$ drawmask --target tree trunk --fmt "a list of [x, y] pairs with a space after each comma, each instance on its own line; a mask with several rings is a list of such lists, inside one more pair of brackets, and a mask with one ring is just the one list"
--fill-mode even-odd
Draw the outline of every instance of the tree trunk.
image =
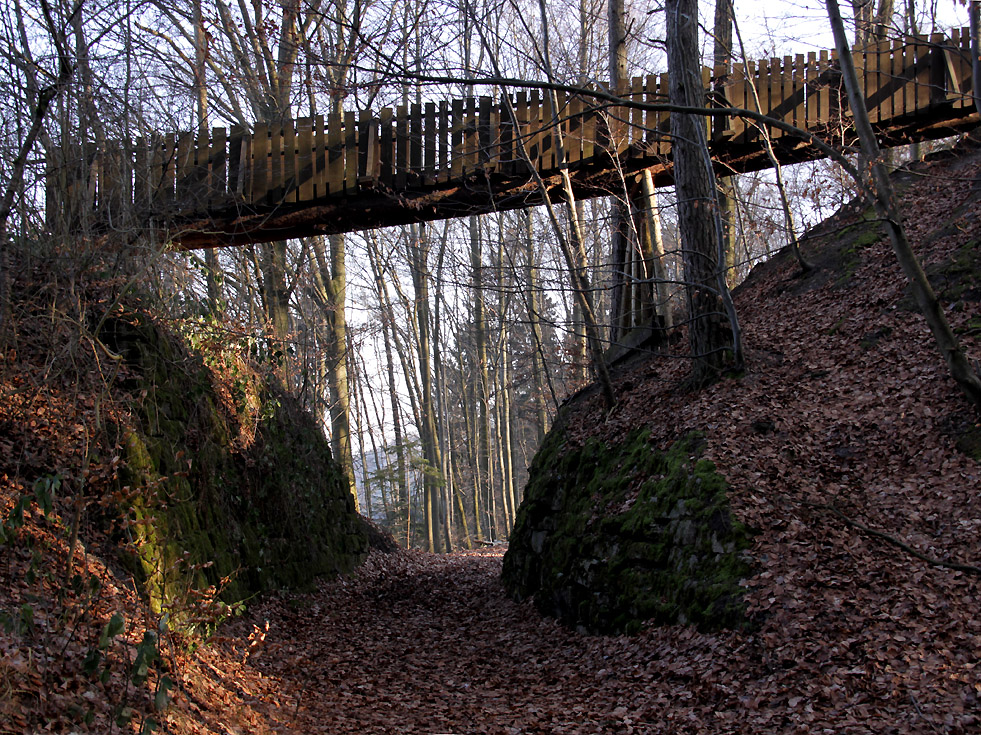
[[327, 338], [324, 346], [326, 374], [330, 399], [331, 441], [335, 459], [344, 471], [351, 491], [357, 505], [357, 493], [354, 481], [353, 453], [351, 441], [346, 314], [346, 262], [343, 235], [329, 236], [330, 250], [329, 263], [324, 248], [324, 238], [319, 236], [311, 239], [312, 269], [327, 327]]
[[[716, 206], [714, 182], [708, 153], [704, 118], [698, 115], [671, 113], [671, 124], [675, 184], [678, 201], [678, 225], [684, 255], [686, 287], [689, 313], [689, 344], [694, 361], [691, 379], [697, 384], [715, 379], [726, 362], [726, 353], [732, 349], [731, 332], [726, 328], [724, 307], [719, 286], [720, 267], [716, 227]], [[666, 0], [670, 103], [681, 106], [698, 107], [704, 106], [697, 40], [697, 2], [693, 0]]]
[[[493, 504], [489, 500], [493, 492], [493, 474], [490, 456], [491, 417], [490, 412], [490, 380], [487, 350], [487, 339], [485, 295], [483, 280], [482, 245], [479, 219], [472, 215], [469, 220], [471, 275], [472, 275], [474, 339], [476, 355], [477, 425], [477, 454], [478, 476], [476, 484], [477, 492], [482, 493], [485, 500], [482, 504], [489, 515], [487, 519], [487, 530], [492, 541], [495, 537], [495, 523], [492, 513]], [[480, 529], [478, 521], [477, 531], [479, 539]]]
[[378, 294], [388, 382], [389, 398], [393, 414], [393, 434], [396, 456], [397, 488], [396, 505], [398, 509], [408, 509], [409, 495], [405, 446], [402, 425], [402, 414], [398, 395], [392, 346], [392, 334], [394, 330], [394, 317], [384, 278], [380, 260], [377, 253], [377, 240], [373, 237], [368, 238], [368, 253], [376, 288]]
[[533, 216], [531, 209], [526, 209], [524, 214], [526, 225], [526, 299], [528, 320], [533, 338], [532, 367], [535, 394], [534, 395], [537, 421], [535, 426], [538, 444], [541, 444], [548, 429], [549, 419], [545, 394], [547, 378], [541, 324], [537, 276], [536, 257], [534, 243]]
[[977, 410], [981, 413], [981, 379], [971, 367], [958, 340], [952, 331], [941, 306], [907, 238], [890, 177], [881, 160], [880, 152], [859, 87], [850, 49], [847, 42], [837, 0], [827, 0], [827, 6], [841, 66], [843, 80], [848, 92], [849, 102], [863, 154], [872, 164], [872, 181], [867, 182], [877, 214], [885, 223], [894, 252], [911, 286], [914, 297], [932, 332], [940, 353], [944, 358], [953, 377]]
[[439, 453], [432, 389], [432, 379], [429, 300], [428, 241], [424, 226], [412, 224], [408, 241], [409, 259], [416, 299], [416, 323], [421, 395], [419, 430], [423, 446], [424, 458], [427, 464], [423, 479], [424, 487], [424, 506], [427, 550], [431, 552], [439, 551], [438, 477], [442, 464]]

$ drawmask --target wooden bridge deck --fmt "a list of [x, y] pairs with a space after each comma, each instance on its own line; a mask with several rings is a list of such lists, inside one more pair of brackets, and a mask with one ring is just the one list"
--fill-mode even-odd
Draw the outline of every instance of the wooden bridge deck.
[[[670, 115], [664, 111], [603, 105], [587, 95], [558, 93], [558, 110], [553, 110], [549, 95], [533, 90], [514, 94], [509, 102], [482, 97], [365, 112], [256, 124], [254, 130], [215, 128], [207, 135], [167, 135], [129, 145], [79, 148], [48, 159], [47, 214], [50, 222], [72, 223], [84, 215], [98, 230], [139, 222], [166, 229], [178, 245], [188, 248], [249, 243], [360, 230], [531, 206], [541, 202], [541, 192], [530, 176], [529, 159], [549, 187], [558, 187], [557, 134], [561, 136], [577, 196], [589, 198], [623, 190], [623, 177], [650, 168], [657, 186], [671, 183]], [[941, 137], [976, 126], [979, 120], [973, 100], [969, 32], [957, 29], [951, 34], [889, 42], [854, 51], [870, 116], [885, 146]], [[705, 71], [707, 105], [757, 110], [751, 87], [757, 90], [761, 112], [839, 144], [850, 141], [850, 114], [833, 51], [735, 65], [730, 73]], [[745, 172], [769, 166], [759, 129], [740, 118], [721, 115], [707, 118], [711, 150], [720, 172]], [[769, 131], [781, 161], [796, 162], [821, 157], [819, 150], [773, 126]], [[646, 103], [667, 102], [666, 74], [635, 79], [622, 97]]]

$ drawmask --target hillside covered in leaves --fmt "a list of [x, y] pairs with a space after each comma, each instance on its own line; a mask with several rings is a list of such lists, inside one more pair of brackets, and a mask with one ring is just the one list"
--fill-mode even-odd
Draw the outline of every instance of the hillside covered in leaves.
[[[735, 295], [747, 352], [747, 372], [697, 392], [684, 391], [685, 362], [656, 354], [634, 359], [615, 374], [620, 404], [609, 414], [588, 391], [566, 406], [566, 446], [575, 449], [598, 437], [612, 446], [644, 429], [643, 441], [661, 452], [695, 431], [703, 438], [701, 452], [727, 481], [730, 512], [749, 532], [748, 575], [741, 584], [745, 626], [703, 633], [688, 625], [643, 626], [636, 635], [588, 636], [541, 615], [532, 600], [514, 603], [500, 582], [501, 549], [448, 555], [374, 551], [352, 576], [322, 582], [314, 592], [280, 592], [250, 601], [245, 614], [221, 623], [224, 612], [197, 606], [204, 633], [180, 634], [146, 604], [113, 551], [125, 538], [93, 532], [70, 562], [74, 508], [50, 478], [85, 477], [109, 487], [117, 469], [85, 448], [100, 411], [96, 390], [65, 392], [68, 373], [58, 373], [49, 338], [34, 352], [26, 332], [17, 351], [4, 352], [0, 473], [4, 524], [0, 584], [0, 733], [148, 731], [151, 724], [173, 733], [661, 733], [818, 732], [863, 733], [972, 733], [981, 728], [981, 592], [981, 425], [945, 370], [871, 210], [858, 200], [806, 236], [805, 255], [818, 267], [805, 275], [786, 253], [757, 268]], [[967, 140], [956, 150], [897, 174], [909, 234], [972, 361], [981, 358], [981, 150]], [[87, 353], [99, 346], [73, 342], [93, 387], [102, 379]], [[13, 396], [29, 395], [32, 402], [15, 414]], [[28, 430], [45, 441], [13, 441]]]

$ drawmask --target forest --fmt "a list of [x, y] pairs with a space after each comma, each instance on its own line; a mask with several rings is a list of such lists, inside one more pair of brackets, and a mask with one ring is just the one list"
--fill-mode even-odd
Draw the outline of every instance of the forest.
[[[817, 732], [971, 732], [979, 723], [977, 595], [981, 386], [977, 228], [980, 2], [868, 0], [757, 3], [507, 0], [3, 0], [0, 43], [7, 69], [0, 86], [0, 579], [0, 732]], [[693, 561], [672, 592], [649, 580], [652, 527], [670, 516], [673, 539]], [[951, 622], [941, 641], [928, 640], [942, 606]], [[645, 511], [652, 491], [681, 504]]]

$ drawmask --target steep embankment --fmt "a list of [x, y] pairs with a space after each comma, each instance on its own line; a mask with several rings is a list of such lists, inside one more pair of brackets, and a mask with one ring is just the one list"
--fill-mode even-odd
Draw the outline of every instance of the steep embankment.
[[[748, 618], [742, 614], [739, 576], [749, 591], [777, 569], [787, 584], [803, 572], [786, 567], [790, 539], [813, 549], [795, 518], [839, 526], [845, 536], [879, 533], [921, 543], [936, 536], [922, 552], [943, 559], [977, 560], [977, 420], [951, 381], [869, 206], [856, 200], [806, 237], [807, 256], [818, 268], [802, 275], [787, 252], [757, 269], [736, 294], [748, 357], [748, 373], [694, 394], [679, 390], [685, 361], [636, 360], [619, 375], [620, 405], [604, 419], [596, 397], [586, 394], [567, 405], [536, 461], [504, 564], [504, 584], [520, 599], [533, 596], [540, 610], [594, 630], [623, 630], [644, 622], [694, 621], [704, 627], [759, 623], [749, 595]], [[981, 280], [976, 143], [964, 142], [955, 156], [946, 153], [896, 176], [906, 199], [907, 227], [953, 325], [975, 360], [979, 354]], [[634, 516], [650, 495], [634, 471], [638, 454], [636, 427], [645, 427], [642, 453], [658, 476], [679, 478], [653, 493], [663, 501], [647, 510], [648, 521], [639, 537]], [[701, 476], [709, 463], [675, 447], [694, 431], [704, 438], [704, 452], [730, 484]], [[740, 556], [742, 526], [759, 535], [751, 552]], [[569, 473], [569, 457], [582, 457], [585, 465]], [[705, 487], [716, 487], [706, 515]], [[781, 543], [769, 532], [781, 527]], [[910, 558], [895, 545], [891, 554]]]
[[[561, 445], [537, 470], [542, 487], [557, 493], [579, 476], [601, 493], [611, 490], [589, 467], [629, 466], [616, 447], [665, 452], [694, 430], [705, 436], [701, 454], [727, 482], [726, 498], [732, 518], [754, 531], [747, 553], [752, 573], [742, 585], [746, 627], [704, 632], [686, 624], [645, 627], [635, 636], [585, 636], [507, 598], [497, 578], [500, 567], [491, 556], [374, 555], [353, 579], [323, 585], [315, 594], [270, 599], [225, 630], [227, 637], [187, 663], [187, 686], [169, 717], [177, 732], [311, 732], [624, 733], [975, 733], [981, 725], [981, 627], [978, 576], [924, 562], [875, 533], [900, 541], [918, 554], [947, 563], [981, 564], [981, 481], [977, 419], [947, 375], [922, 318], [915, 313], [890, 249], [864, 207], [856, 204], [811, 234], [805, 248], [820, 269], [802, 278], [790, 258], [783, 256], [756, 270], [737, 296], [749, 358], [747, 374], [694, 394], [677, 391], [686, 366], [674, 359], [638, 361], [619, 373], [620, 405], [607, 417], [598, 396], [578, 398], [565, 413]], [[965, 145], [958, 156], [917, 166], [900, 178], [910, 233], [973, 359], [980, 358], [981, 154]], [[638, 503], [645, 482], [637, 481], [612, 510]], [[568, 471], [558, 481], [542, 471], [564, 465]], [[598, 511], [585, 521], [594, 529], [604, 523]], [[607, 510], [599, 493], [595, 509]]]
[[24, 273], [16, 286], [16, 307], [4, 333], [0, 379], [0, 650], [0, 733], [82, 727], [108, 733], [111, 721], [143, 728], [159, 716], [179, 678], [171, 669], [173, 648], [191, 628], [208, 628], [239, 609], [237, 604], [263, 590], [312, 587], [316, 577], [352, 571], [367, 552], [367, 536], [346, 484], [316, 424], [275, 382], [220, 345], [225, 334], [200, 320], [183, 323], [184, 338], [140, 308], [115, 302], [108, 287], [83, 294], [55, 285], [32, 291], [33, 283], [57, 283], [57, 273]]

